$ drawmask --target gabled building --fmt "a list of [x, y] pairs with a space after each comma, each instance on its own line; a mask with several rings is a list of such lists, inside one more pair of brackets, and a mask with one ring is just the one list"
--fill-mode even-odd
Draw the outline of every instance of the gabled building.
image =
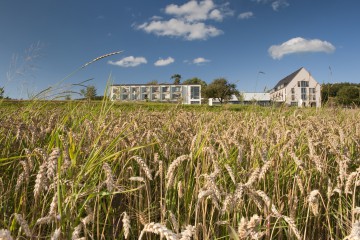
[[293, 106], [302, 106], [321, 107], [321, 88], [320, 84], [316, 81], [306, 69], [302, 67], [296, 71], [279, 81], [276, 85], [270, 92], [270, 97], [272, 102], [283, 103]]
[[180, 101], [184, 104], [201, 104], [201, 85], [169, 84], [145, 85], [147, 84], [124, 84], [120, 85], [111, 85], [109, 91], [110, 89], [110, 99], [113, 101], [146, 101], [169, 102], [178, 102]]

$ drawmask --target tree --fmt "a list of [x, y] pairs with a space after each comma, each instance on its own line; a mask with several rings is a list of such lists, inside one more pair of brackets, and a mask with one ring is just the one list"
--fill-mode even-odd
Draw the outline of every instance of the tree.
[[89, 86], [87, 86], [86, 89], [82, 89], [80, 92], [87, 100], [91, 100], [95, 99], [95, 98], [97, 94], [96, 95], [96, 90], [95, 86], [91, 85]]
[[239, 94], [235, 84], [228, 83], [228, 81], [224, 78], [219, 78], [217, 79], [216, 79], [210, 84], [206, 87], [205, 93], [205, 97], [210, 98], [217, 98], [221, 104], [225, 101], [229, 100], [233, 94]]
[[171, 76], [171, 79], [174, 79], [174, 84], [180, 84], [181, 82], [180, 83], [181, 77], [181, 75], [179, 74], [175, 74]]
[[153, 80], [149, 82], [148, 81], [147, 85], [158, 85], [158, 81], [157, 80]]
[[354, 104], [359, 105], [360, 103], [360, 95], [359, 97], [360, 92], [360, 88], [355, 86], [343, 86], [337, 93], [337, 102], [341, 104], [348, 105]]
[[3, 99], [4, 97], [4, 87], [0, 87], [0, 99]]
[[183, 84], [188, 84], [201, 85], [201, 95], [204, 96], [205, 96], [206, 86], [207, 88], [207, 83], [199, 78], [195, 77], [194, 78], [188, 79], [183, 82]]
[[346, 82], [342, 82], [340, 83], [331, 83], [323, 84], [321, 87], [321, 99], [323, 103], [324, 104], [328, 103], [329, 104], [333, 104], [335, 103], [347, 105], [351, 104], [355, 104], [360, 105], [360, 84]]

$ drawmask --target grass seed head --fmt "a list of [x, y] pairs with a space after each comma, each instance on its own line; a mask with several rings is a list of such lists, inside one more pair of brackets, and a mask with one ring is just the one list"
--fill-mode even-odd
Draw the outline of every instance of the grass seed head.
[[124, 238], [127, 239], [128, 239], [130, 232], [131, 227], [130, 222], [130, 218], [126, 212], [123, 212], [123, 217], [122, 219], [124, 231]]
[[27, 237], [31, 238], [32, 236], [32, 234], [30, 230], [29, 226], [27, 222], [22, 216], [23, 215], [15, 213], [15, 218], [16, 220], [19, 224]]

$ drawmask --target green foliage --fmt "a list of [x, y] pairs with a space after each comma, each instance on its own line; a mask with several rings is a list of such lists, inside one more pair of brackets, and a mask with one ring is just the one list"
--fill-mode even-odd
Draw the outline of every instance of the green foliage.
[[235, 84], [228, 83], [228, 81], [224, 78], [217, 78], [219, 79], [215, 79], [212, 83], [207, 86], [205, 92], [204, 96], [208, 98], [217, 98], [220, 102], [221, 104], [227, 101], [231, 98], [231, 95], [236, 94], [238, 95], [239, 93], [237, 89]]
[[96, 98], [96, 94], [97, 95], [95, 86], [91, 85], [89, 86], [87, 86], [86, 89], [82, 89], [81, 92], [82, 95], [88, 100], [94, 100]]
[[3, 99], [4, 97], [4, 87], [0, 87], [0, 99]]
[[186, 80], [182, 83], [186, 85], [187, 84], [201, 85], [201, 92], [202, 96], [204, 96], [207, 85], [207, 83], [199, 78], [195, 77]]
[[359, 95], [360, 91], [360, 87], [352, 86], [344, 86], [338, 91], [337, 96], [337, 100], [340, 104], [347, 105], [354, 104], [359, 105], [360, 103]]
[[172, 78], [174, 80], [174, 84], [180, 84], [181, 82], [181, 75], [179, 74], [175, 74], [171, 76], [171, 80]]
[[153, 80], [149, 82], [148, 81], [147, 85], [158, 85], [158, 81], [157, 80]]
[[321, 96], [323, 104], [328, 103], [335, 104], [333, 103], [344, 105], [349, 105], [353, 104], [360, 105], [360, 84], [349, 83], [345, 82], [346, 83], [340, 83], [330, 84], [332, 83], [323, 84], [321, 90]]

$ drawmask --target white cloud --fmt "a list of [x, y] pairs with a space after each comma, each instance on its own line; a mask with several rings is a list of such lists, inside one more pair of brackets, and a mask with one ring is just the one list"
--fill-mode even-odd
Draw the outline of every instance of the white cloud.
[[233, 13], [233, 11], [229, 9], [228, 4], [226, 3], [218, 7], [212, 0], [206, 0], [200, 1], [194, 0], [190, 0], [190, 1], [182, 5], [171, 4], [165, 7], [165, 14], [173, 15], [179, 18], [184, 19], [189, 22], [211, 20], [221, 21], [227, 16], [231, 16]]
[[122, 67], [135, 67], [141, 64], [146, 64], [147, 62], [146, 58], [142, 57], [139, 57], [129, 56], [117, 61], [108, 61], [108, 65], [109, 64]]
[[278, 11], [280, 7], [281, 8], [284, 8], [289, 6], [290, 4], [285, 0], [277, 0], [273, 2], [272, 3], [272, 7], [274, 11]]
[[270, 1], [271, 0], [252, 0], [252, 2], [261, 3], [266, 3]]
[[239, 14], [238, 18], [243, 19], [248, 19], [253, 17], [254, 16], [253, 12], [249, 11], [250, 12], [244, 12]]
[[152, 33], [161, 36], [166, 36], [181, 37], [187, 40], [204, 40], [210, 37], [214, 37], [219, 35], [223, 33], [222, 31], [213, 26], [207, 25], [201, 22], [192, 23], [186, 22], [182, 20], [176, 19], [174, 18], [167, 21], [153, 21], [149, 23], [146, 22], [136, 28], [143, 30], [148, 33]]
[[280, 45], [272, 45], [268, 50], [268, 51], [270, 55], [273, 59], [280, 59], [285, 55], [296, 53], [315, 52], [320, 52], [331, 53], [335, 51], [335, 48], [331, 43], [317, 39], [306, 39], [299, 37], [295, 38], [293, 38], [285, 42]]
[[209, 12], [216, 7], [212, 0], [205, 0], [198, 3], [196, 0], [192, 0], [180, 6], [173, 4], [167, 5], [164, 12], [170, 15], [174, 15], [181, 18], [185, 18], [188, 21], [196, 21], [207, 20], [209, 16]]
[[255, 2], [259, 4], [264, 4], [271, 3], [271, 7], [272, 7], [274, 11], [278, 11], [281, 8], [285, 8], [289, 6], [290, 6], [290, 5], [287, 0], [252, 0], [252, 2]]
[[191, 0], [181, 5], [172, 4], [165, 6], [164, 13], [173, 17], [168, 20], [161, 19], [157, 16], [150, 19], [151, 20], [135, 27], [148, 33], [152, 33], [161, 36], [180, 37], [189, 40], [204, 40], [208, 38], [217, 36], [223, 33], [221, 30], [211, 25], [206, 24], [205, 21], [212, 20], [220, 22], [227, 16], [233, 15], [234, 13], [229, 7], [228, 3], [217, 6], [212, 0]]
[[166, 58], [168, 59], [160, 59], [153, 64], [156, 66], [165, 66], [170, 64], [174, 62], [175, 60], [171, 57]]
[[208, 62], [209, 62], [211, 61], [202, 57], [197, 57], [199, 58], [195, 58], [192, 62], [194, 64], [200, 65], [201, 64]]
[[154, 20], [154, 21], [158, 20], [162, 20], [162, 17], [160, 16], [156, 16], [156, 15], [152, 17], [151, 16], [150, 20]]

